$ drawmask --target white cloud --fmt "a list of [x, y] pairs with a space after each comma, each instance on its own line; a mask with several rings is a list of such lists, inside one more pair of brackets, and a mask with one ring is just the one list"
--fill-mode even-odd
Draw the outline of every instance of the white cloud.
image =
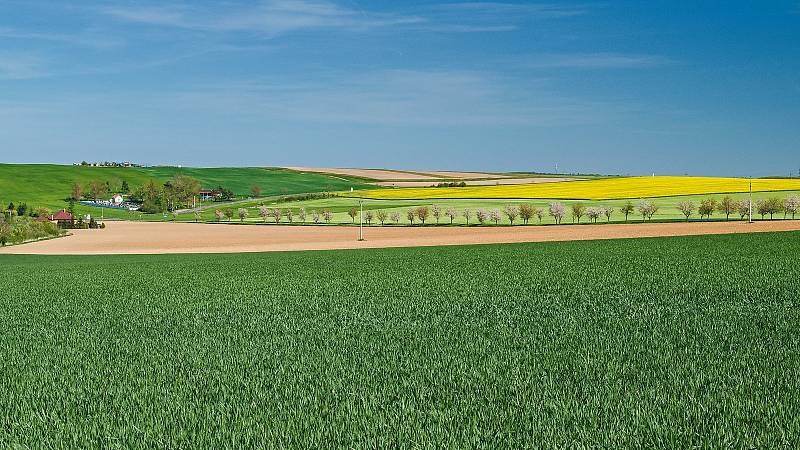
[[218, 10], [178, 5], [151, 7], [116, 7], [104, 9], [105, 13], [122, 20], [143, 24], [167, 26], [208, 31], [237, 31], [254, 32], [272, 35], [307, 29], [338, 29], [359, 30], [425, 22], [421, 17], [372, 13], [343, 7], [331, 2], [322, 0], [267, 0], [254, 7], [235, 10]]
[[309, 83], [265, 81], [254, 81], [239, 83], [225, 87], [213, 86], [198, 87], [175, 96], [170, 103], [186, 108], [224, 111], [228, 114], [242, 115], [257, 119], [409, 126], [493, 126], [502, 125], [547, 126], [595, 122], [609, 117], [610, 113], [603, 105], [568, 98], [549, 90], [545, 81], [508, 79], [493, 73], [457, 71], [382, 70], [352, 77], [336, 77]]

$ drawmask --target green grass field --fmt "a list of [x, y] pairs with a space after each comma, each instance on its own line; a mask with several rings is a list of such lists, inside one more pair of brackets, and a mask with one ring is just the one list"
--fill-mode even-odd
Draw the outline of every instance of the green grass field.
[[[259, 185], [264, 196], [280, 195], [312, 192], [348, 190], [352, 187], [361, 189], [369, 186], [360, 181], [314, 173], [300, 173], [282, 169], [262, 168], [189, 168], [167, 167], [125, 168], [48, 165], [0, 164], [0, 201], [4, 206], [11, 202], [24, 202], [33, 208], [44, 207], [56, 210], [67, 207], [66, 199], [70, 194], [74, 182], [85, 184], [93, 180], [108, 181], [117, 186], [125, 179], [133, 191], [153, 177], [163, 183], [177, 174], [192, 176], [200, 180], [203, 188], [211, 189], [221, 185], [233, 191], [238, 195], [249, 195], [251, 186]], [[104, 209], [105, 217], [116, 217], [131, 218], [140, 216], [126, 211]], [[79, 206], [77, 211], [99, 216], [98, 208]]]
[[[428, 200], [380, 200], [364, 199], [364, 210], [385, 210], [389, 212], [396, 211], [401, 215], [401, 224], [408, 225], [406, 210], [422, 205], [438, 205], [444, 210], [450, 207], [454, 208], [460, 213], [454, 224], [465, 225], [466, 221], [461, 214], [466, 207], [472, 210], [473, 217], [470, 223], [475, 224], [474, 212], [479, 208], [502, 210], [504, 206], [526, 203], [546, 210], [542, 224], [553, 224], [555, 220], [546, 213], [548, 205], [555, 200], [465, 200], [461, 199], [432, 201]], [[353, 222], [347, 213], [352, 208], [359, 206], [358, 199], [342, 197], [325, 199], [283, 203], [254, 201], [235, 206], [248, 208], [249, 212], [248, 222], [263, 222], [258, 213], [258, 205], [263, 204], [270, 207], [290, 208], [296, 213], [301, 207], [306, 209], [310, 220], [310, 212], [314, 210], [330, 210], [335, 214], [332, 223], [340, 224]], [[686, 200], [693, 201], [697, 207], [702, 199], [713, 198], [719, 201], [726, 195], [738, 200], [749, 198], [747, 194], [717, 194], [658, 198], [651, 201], [659, 206], [659, 211], [652, 219], [658, 221], [685, 220], [677, 206], [679, 202]], [[618, 211], [628, 200], [610, 200], [606, 201], [579, 201], [588, 207], [597, 206], [611, 206], [616, 210], [612, 217], [612, 222], [624, 222], [624, 216]], [[759, 192], [753, 194], [754, 201], [774, 197], [784, 198], [790, 195], [800, 195], [800, 191], [788, 192]], [[215, 221], [214, 208], [203, 211], [201, 218], [205, 221]], [[179, 220], [194, 221], [195, 217], [191, 214], [178, 216]], [[642, 219], [635, 210], [629, 218], [633, 221]], [[722, 220], [726, 216], [716, 211], [712, 218]], [[509, 225], [509, 221], [504, 214], [500, 224]], [[560, 201], [568, 207], [577, 201]], [[571, 223], [569, 212], [562, 223]], [[442, 216], [441, 223], [449, 224], [449, 218]], [[739, 219], [739, 214], [733, 214], [730, 219]], [[584, 216], [581, 223], [588, 223], [588, 218]], [[700, 220], [695, 210], [694, 220]], [[436, 223], [431, 216], [428, 223]], [[534, 219], [531, 224], [539, 224], [538, 220]], [[638, 200], [631, 200], [636, 207]], [[760, 218], [754, 210], [754, 218]], [[522, 224], [518, 218], [515, 224]], [[783, 214], [779, 214], [777, 218], [783, 218]], [[604, 217], [597, 222], [605, 222]]]
[[784, 233], [540, 244], [259, 254], [72, 257], [1, 256], [0, 325], [0, 446], [7, 448], [113, 447], [216, 448], [269, 447], [467, 447], [471, 448], [658, 447], [794, 447], [800, 439], [800, 296], [800, 233]]

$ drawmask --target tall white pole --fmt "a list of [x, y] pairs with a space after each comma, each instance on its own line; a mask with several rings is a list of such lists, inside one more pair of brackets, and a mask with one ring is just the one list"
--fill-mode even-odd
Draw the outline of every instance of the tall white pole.
[[750, 181], [749, 198], [749, 223], [753, 223], [752, 216], [753, 209], [752, 192], [752, 180]]
[[360, 222], [359, 237], [359, 241], [364, 241], [363, 234], [363, 199], [359, 199], [360, 207]]

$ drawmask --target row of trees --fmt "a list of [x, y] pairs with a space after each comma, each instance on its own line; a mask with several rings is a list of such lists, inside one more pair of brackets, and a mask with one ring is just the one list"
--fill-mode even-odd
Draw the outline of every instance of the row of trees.
[[782, 199], [775, 197], [757, 200], [752, 206], [748, 199], [736, 200], [728, 196], [724, 197], [721, 201], [711, 198], [702, 200], [698, 205], [689, 199], [678, 203], [678, 209], [685, 217], [687, 221], [696, 213], [700, 215], [701, 219], [711, 217], [715, 211], [725, 216], [728, 221], [732, 215], [738, 214], [741, 219], [748, 218], [751, 212], [761, 216], [762, 220], [768, 215], [772, 221], [775, 215], [782, 213], [786, 219], [790, 214], [793, 220], [800, 209], [800, 196], [792, 195]]
[[[404, 215], [397, 211], [371, 210], [364, 211], [364, 222], [370, 225], [374, 222], [384, 225], [388, 223], [399, 224], [403, 217], [412, 225], [419, 223], [423, 225], [432, 221], [439, 224], [445, 221], [451, 224], [459, 218], [465, 219], [467, 225], [473, 223], [484, 224], [492, 222], [496, 224], [505, 219], [513, 225], [519, 222], [527, 224], [534, 219], [541, 223], [545, 216], [551, 217], [555, 223], [560, 224], [569, 215], [573, 223], [581, 223], [585, 217], [591, 223], [597, 223], [600, 219], [610, 222], [617, 211], [611, 206], [587, 206], [580, 202], [572, 203], [568, 206], [561, 202], [552, 202], [545, 208], [536, 207], [530, 204], [506, 205], [502, 209], [466, 208], [459, 210], [453, 207], [443, 208], [438, 205], [422, 206], [406, 209]], [[691, 200], [682, 201], [677, 206], [679, 211], [689, 220], [693, 214], [698, 213], [702, 219], [709, 219], [717, 211], [728, 219], [737, 213], [742, 220], [749, 215], [750, 205], [748, 200], [735, 200], [731, 197], [724, 197], [721, 202], [714, 199], [704, 199], [697, 205]], [[325, 222], [330, 223], [334, 216], [330, 210], [312, 211], [308, 214], [305, 208], [301, 208], [297, 211], [275, 207], [260, 206], [258, 213], [265, 223], [270, 222], [306, 223], [309, 219], [315, 223]], [[774, 215], [783, 212], [786, 218], [789, 214], [793, 219], [800, 209], [800, 196], [791, 196], [784, 199], [774, 198], [758, 200], [754, 205], [754, 211], [763, 218], [769, 214], [771, 220]], [[627, 222], [632, 214], [636, 213], [645, 221], [651, 220], [661, 207], [650, 200], [642, 200], [635, 204], [630, 200], [619, 207], [619, 212]], [[236, 212], [232, 207], [215, 211], [216, 221], [231, 220], [236, 216], [243, 222], [250, 214], [246, 208], [240, 208]], [[359, 214], [359, 209], [351, 208], [346, 212], [354, 224]]]
[[124, 194], [129, 193], [130, 188], [126, 180], [122, 180], [118, 185], [112, 185], [111, 181], [94, 180], [87, 183], [82, 184], [78, 182], [73, 183], [70, 195], [70, 199], [77, 201], [84, 200], [88, 200], [97, 201], [104, 198], [112, 193], [118, 192]]

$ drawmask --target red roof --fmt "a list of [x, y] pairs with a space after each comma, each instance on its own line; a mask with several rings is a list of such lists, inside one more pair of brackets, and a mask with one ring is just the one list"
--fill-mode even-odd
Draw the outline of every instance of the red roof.
[[64, 210], [62, 210], [53, 215], [50, 216], [50, 220], [53, 221], [71, 221], [72, 219], [72, 215]]

